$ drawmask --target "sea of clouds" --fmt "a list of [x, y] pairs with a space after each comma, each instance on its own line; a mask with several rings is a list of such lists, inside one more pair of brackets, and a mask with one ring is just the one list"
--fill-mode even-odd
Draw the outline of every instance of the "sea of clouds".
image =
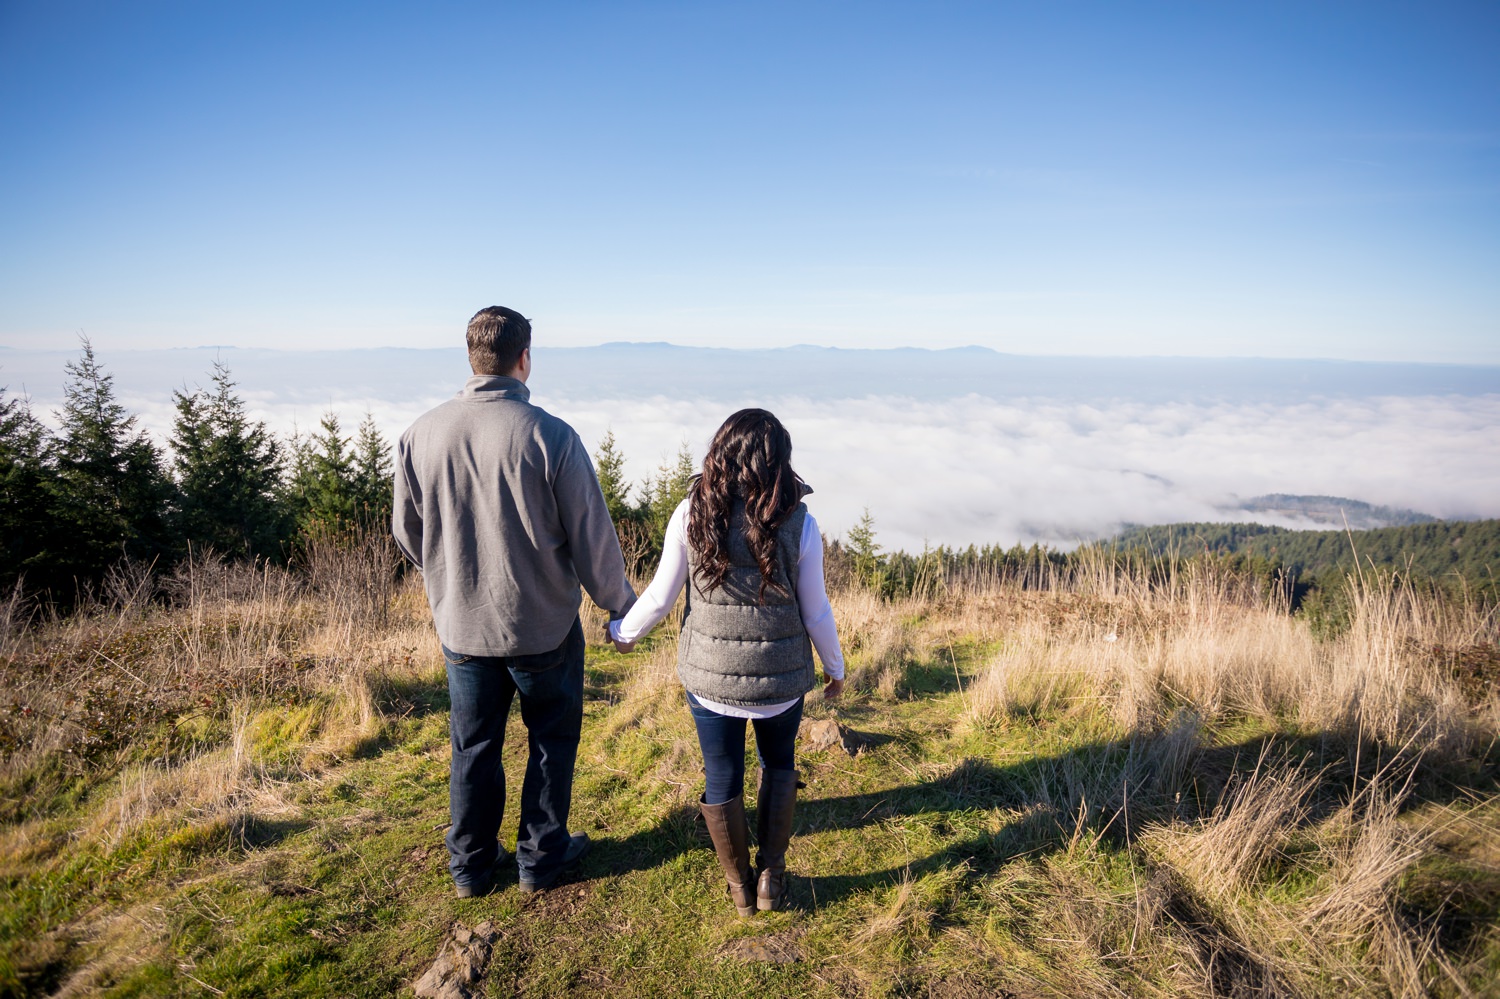
[[[659, 344], [537, 351], [532, 400], [572, 423], [591, 450], [611, 430], [627, 460], [626, 475], [639, 483], [685, 444], [700, 459], [716, 427], [736, 408], [754, 404], [774, 410], [793, 434], [796, 467], [816, 491], [808, 503], [827, 534], [844, 534], [868, 507], [884, 546], [916, 550], [927, 544], [1040, 542], [1067, 547], [1132, 524], [1251, 519], [1310, 526], [1235, 509], [1236, 502], [1267, 493], [1334, 495], [1446, 517], [1500, 517], [1500, 369], [1493, 367], [1167, 359], [1024, 358], [977, 351], [696, 350]], [[283, 433], [308, 430], [331, 408], [350, 431], [368, 413], [390, 438], [459, 388], [467, 374], [461, 350], [383, 350], [303, 353], [220, 349], [100, 352], [121, 401], [163, 440], [172, 422], [171, 390], [206, 384], [214, 358], [227, 362], [254, 417]], [[74, 353], [0, 350], [0, 384], [29, 395], [36, 412], [46, 420], [61, 402], [64, 364]]]

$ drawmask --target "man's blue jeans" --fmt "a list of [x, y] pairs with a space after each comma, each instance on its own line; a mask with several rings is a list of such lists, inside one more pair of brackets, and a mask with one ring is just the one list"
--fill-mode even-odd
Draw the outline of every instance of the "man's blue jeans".
[[502, 756], [507, 717], [515, 694], [519, 694], [522, 719], [527, 729], [529, 754], [521, 795], [521, 809], [516, 855], [522, 878], [543, 882], [558, 869], [569, 843], [568, 821], [573, 777], [582, 721], [585, 644], [581, 622], [576, 620], [563, 644], [551, 652], [519, 656], [465, 656], [444, 648], [451, 704], [450, 828], [447, 838], [452, 876], [458, 885], [479, 884], [488, 878], [499, 854], [498, 835], [507, 798]]
[[[696, 728], [704, 761], [705, 781], [704, 803], [721, 804], [741, 795], [744, 789], [745, 769], [744, 763], [746, 719], [724, 716], [702, 705], [688, 692], [687, 699]], [[799, 698], [795, 704], [773, 718], [750, 720], [755, 732], [757, 755], [761, 766], [766, 769], [791, 770], [795, 768], [795, 743], [803, 711], [803, 700]]]

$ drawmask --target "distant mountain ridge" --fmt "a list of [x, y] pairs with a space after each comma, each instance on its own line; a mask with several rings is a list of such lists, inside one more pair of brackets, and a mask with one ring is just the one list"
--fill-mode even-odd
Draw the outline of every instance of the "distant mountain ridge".
[[[533, 391], [542, 400], [654, 397], [743, 401], [792, 397], [951, 399], [971, 395], [995, 399], [1048, 398], [1096, 403], [1118, 398], [1147, 402], [1190, 400], [1252, 400], [1259, 403], [1302, 402], [1310, 398], [1437, 395], [1500, 395], [1500, 366], [1250, 358], [1045, 356], [1000, 353], [985, 347], [864, 349], [809, 346], [766, 348], [685, 347], [667, 343], [611, 343], [590, 347], [550, 347], [540, 338], [535, 348]], [[331, 395], [395, 398], [414, 394], [439, 398], [457, 391], [469, 373], [462, 344], [442, 347], [296, 351], [227, 347], [136, 350], [114, 350], [99, 342], [97, 352], [123, 392], [165, 397], [171, 389], [202, 382], [215, 360], [223, 361], [246, 391], [273, 391], [285, 398], [326, 402]], [[64, 364], [76, 357], [74, 344], [58, 351], [0, 349], [0, 385], [22, 389], [49, 406], [60, 399]]]
[[1237, 503], [1232, 509], [1252, 513], [1270, 514], [1286, 520], [1305, 521], [1309, 528], [1325, 526], [1342, 529], [1364, 530], [1435, 522], [1438, 518], [1414, 510], [1373, 505], [1362, 501], [1341, 497], [1314, 495], [1268, 494]]

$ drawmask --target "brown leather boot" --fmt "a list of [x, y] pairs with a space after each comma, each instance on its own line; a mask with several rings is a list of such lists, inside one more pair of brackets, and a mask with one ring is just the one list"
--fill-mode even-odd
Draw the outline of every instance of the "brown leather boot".
[[709, 805], [700, 797], [699, 803], [719, 861], [727, 882], [729, 894], [739, 917], [751, 917], [756, 913], [755, 874], [751, 868], [748, 840], [748, 828], [742, 795], [720, 804]]
[[764, 911], [784, 909], [787, 900], [785, 865], [785, 856], [789, 842], [800, 774], [794, 770], [768, 770], [762, 769], [757, 804], [757, 843], [759, 848], [756, 860], [757, 877], [756, 900], [757, 908]]

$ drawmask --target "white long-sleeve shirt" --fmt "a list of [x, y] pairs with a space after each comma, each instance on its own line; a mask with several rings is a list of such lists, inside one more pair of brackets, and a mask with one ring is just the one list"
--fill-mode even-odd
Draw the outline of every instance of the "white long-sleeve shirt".
[[[652, 581], [623, 619], [611, 622], [609, 628], [611, 639], [631, 644], [648, 634], [670, 611], [687, 580], [689, 572], [687, 530], [689, 500], [683, 500], [674, 511], [667, 526], [661, 563]], [[805, 517], [799, 546], [798, 571], [795, 587], [801, 618], [822, 663], [824, 672], [830, 679], [843, 679], [844, 664], [834, 619], [824, 580], [822, 538], [814, 518], [809, 512]], [[745, 718], [767, 718], [780, 714], [796, 703], [796, 699], [772, 705], [743, 706], [722, 704], [695, 696], [700, 704], [725, 716]]]

